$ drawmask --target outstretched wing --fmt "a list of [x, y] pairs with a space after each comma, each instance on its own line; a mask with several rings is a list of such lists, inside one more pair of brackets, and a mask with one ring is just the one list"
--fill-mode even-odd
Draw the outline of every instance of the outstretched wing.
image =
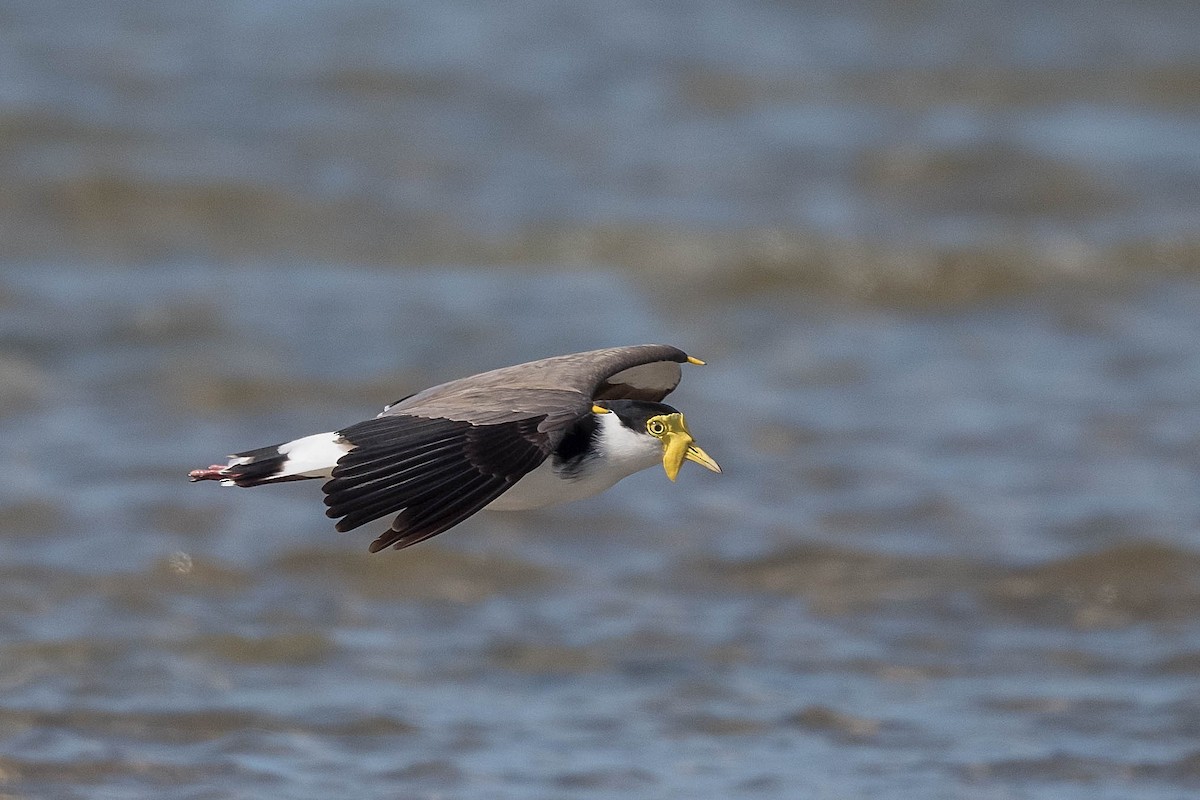
[[465, 421], [390, 414], [353, 425], [338, 433], [353, 447], [337, 464], [323, 488], [328, 517], [340, 519], [335, 528], [343, 532], [388, 515], [397, 514], [389, 529], [372, 543], [371, 553], [392, 546], [401, 549], [438, 534], [479, 511], [542, 462], [550, 452], [549, 437], [537, 430], [544, 417], [534, 416], [493, 424], [476, 425]]
[[438, 385], [412, 395], [390, 406], [382, 414], [408, 414], [489, 423], [533, 415], [546, 415], [539, 429], [551, 433], [569, 425], [589, 410], [593, 400], [626, 399], [660, 401], [676, 387], [680, 379], [680, 364], [690, 360], [684, 351], [667, 345], [640, 345], [604, 349], [553, 357], [503, 368]]

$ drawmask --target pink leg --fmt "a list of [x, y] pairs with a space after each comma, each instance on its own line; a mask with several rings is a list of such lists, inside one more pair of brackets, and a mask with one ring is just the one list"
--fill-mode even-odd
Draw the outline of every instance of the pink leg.
[[227, 468], [227, 465], [214, 464], [205, 469], [192, 470], [188, 474], [189, 481], [216, 480], [223, 480], [226, 476], [221, 473]]

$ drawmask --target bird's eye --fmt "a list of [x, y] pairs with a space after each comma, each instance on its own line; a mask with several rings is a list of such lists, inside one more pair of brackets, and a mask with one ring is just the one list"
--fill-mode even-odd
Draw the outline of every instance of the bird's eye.
[[661, 421], [657, 419], [652, 419], [647, 424], [647, 429], [650, 434], [657, 436], [661, 435], [665, 432], [666, 428], [665, 424]]

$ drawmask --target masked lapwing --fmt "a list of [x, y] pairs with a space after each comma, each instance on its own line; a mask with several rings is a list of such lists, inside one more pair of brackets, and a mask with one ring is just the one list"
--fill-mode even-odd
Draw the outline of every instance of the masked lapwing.
[[322, 477], [326, 515], [337, 520], [336, 529], [344, 532], [393, 514], [392, 526], [370, 545], [370, 551], [410, 546], [447, 530], [480, 510], [526, 510], [577, 500], [600, 493], [625, 477], [659, 463], [673, 482], [686, 459], [719, 473], [719, 465], [695, 443], [681, 412], [661, 402], [679, 383], [682, 363], [705, 363], [665, 344], [602, 349], [547, 358], [478, 374], [431, 387], [387, 406], [377, 417], [337, 430], [236, 454], [227, 463], [189, 472], [191, 481], [215, 480], [226, 486], [248, 487]]

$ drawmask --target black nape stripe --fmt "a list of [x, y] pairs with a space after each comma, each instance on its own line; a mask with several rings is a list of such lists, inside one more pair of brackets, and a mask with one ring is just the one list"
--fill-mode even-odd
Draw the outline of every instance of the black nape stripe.
[[573, 426], [569, 429], [554, 452], [555, 461], [569, 469], [577, 465], [592, 448], [596, 437], [599, 424], [597, 415], [590, 413], [584, 416]]

